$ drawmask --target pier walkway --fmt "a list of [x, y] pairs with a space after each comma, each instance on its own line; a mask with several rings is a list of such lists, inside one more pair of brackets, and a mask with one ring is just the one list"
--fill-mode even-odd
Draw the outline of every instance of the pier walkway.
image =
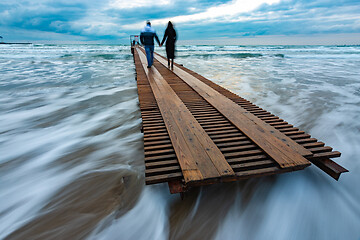
[[167, 59], [155, 53], [154, 65], [147, 69], [147, 62], [144, 50], [141, 46], [132, 46], [136, 71], [139, 101], [143, 123], [146, 184], [152, 184], [168, 182], [171, 193], [183, 192], [191, 187], [275, 174], [300, 170], [314, 164], [337, 180], [340, 174], [348, 171], [330, 159], [340, 156], [340, 152], [334, 151], [323, 143], [276, 116], [180, 65], [174, 63], [174, 69], [170, 70], [167, 66]]

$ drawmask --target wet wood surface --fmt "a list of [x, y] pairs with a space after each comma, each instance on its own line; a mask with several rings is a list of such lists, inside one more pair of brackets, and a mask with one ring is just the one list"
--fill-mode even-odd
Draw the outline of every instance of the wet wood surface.
[[[216, 145], [210, 138], [181, 100], [155, 67], [147, 68], [147, 62], [145, 54], [138, 48], [137, 52], [155, 98], [160, 111], [172, 144], [174, 148], [186, 184], [206, 179], [221, 178], [236, 175]], [[159, 150], [157, 154], [161, 154], [163, 150]]]
[[339, 157], [340, 153], [327, 146], [321, 142], [269, 112], [225, 89], [196, 73], [175, 63], [174, 70], [167, 69], [167, 60], [162, 56], [155, 54], [154, 65], [148, 70], [143, 48], [136, 48], [134, 56], [140, 108], [143, 122], [142, 130], [144, 134], [145, 174], [147, 184], [170, 182], [169, 186], [174, 187], [172, 194], [180, 189], [179, 184], [184, 187], [202, 185], [276, 174], [303, 169], [313, 163], [334, 178], [338, 179], [340, 174], [347, 171], [329, 158]]
[[[251, 113], [246, 110], [210, 87], [195, 77], [174, 65], [173, 73], [175, 74], [185, 82], [232, 123], [242, 132], [279, 164], [281, 168], [292, 168], [300, 165], [307, 166], [311, 163], [305, 158], [313, 155], [311, 152], [295, 142], [291, 139], [270, 125], [264, 122]], [[166, 66], [167, 61], [158, 56], [154, 57], [161, 63]]]

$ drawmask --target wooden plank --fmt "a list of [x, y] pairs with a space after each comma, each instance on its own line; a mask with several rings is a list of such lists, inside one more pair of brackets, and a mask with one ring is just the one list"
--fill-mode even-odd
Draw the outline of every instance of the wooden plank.
[[179, 162], [184, 177], [185, 183], [189, 183], [213, 178], [234, 176], [235, 174], [230, 166], [221, 152], [202, 128], [170, 86], [157, 70], [155, 67], [147, 70], [146, 63], [146, 59], [144, 53], [137, 49], [139, 56], [160, 110]]
[[339, 165], [333, 161], [327, 158], [323, 158], [325, 159], [320, 159], [312, 160], [312, 164], [313, 163], [322, 170], [328, 174], [336, 180], [338, 180], [341, 174], [342, 173], [349, 172], [348, 170], [343, 167]]
[[268, 168], [255, 169], [257, 170], [241, 171], [236, 173], [238, 179], [253, 177], [259, 177], [281, 173], [283, 173], [289, 171], [289, 170], [284, 169], [280, 169], [277, 167], [266, 167]]
[[244, 141], [227, 142], [223, 143], [217, 143], [216, 145], [220, 148], [224, 147], [239, 146], [245, 145], [252, 144], [252, 142], [247, 140], [242, 140]]
[[325, 145], [325, 143], [321, 142], [311, 142], [313, 143], [308, 143], [302, 144], [303, 147], [308, 148], [317, 147], [321, 147]]
[[249, 145], [245, 145], [241, 146], [231, 147], [221, 148], [221, 150], [223, 153], [228, 152], [233, 152], [242, 151], [256, 149], [257, 147], [256, 145], [250, 144]]
[[337, 151], [332, 151], [334, 152], [327, 152], [314, 154], [310, 159], [312, 160], [315, 159], [327, 158], [331, 158], [340, 157], [341, 155], [341, 153]]
[[170, 148], [171, 149], [165, 149], [150, 151], [146, 151], [145, 153], [145, 157], [155, 156], [166, 155], [173, 153], [174, 153], [174, 149]]
[[152, 137], [146, 137], [145, 135], [144, 140], [145, 142], [148, 141], [150, 142], [151, 141], [168, 140], [169, 138], [168, 134], [167, 136]]
[[308, 149], [315, 154], [315, 153], [330, 152], [333, 150], [331, 147], [327, 146], [323, 147], [319, 147], [311, 148]]
[[160, 145], [154, 145], [148, 146], [144, 146], [144, 151], [150, 151], [162, 149], [172, 148], [172, 144], [162, 144]]
[[161, 145], [171, 143], [170, 139], [166, 140], [156, 141], [144, 141], [144, 147], [148, 147], [147, 146], [149, 147], [157, 145]]
[[154, 168], [150, 169], [146, 169], [145, 172], [146, 176], [162, 175], [164, 174], [176, 172], [180, 172], [181, 170], [179, 166], [164, 166], [166, 167]]
[[216, 141], [216, 140], [225, 138], [238, 137], [243, 136], [243, 134], [239, 132], [237, 133], [230, 133], [218, 135], [213, 135], [212, 138], [215, 143]]
[[[295, 166], [309, 166], [310, 162], [304, 158], [314, 155], [309, 151], [289, 138], [273, 127], [267, 124], [232, 101], [195, 77], [176, 66], [174, 66], [173, 72], [196, 91], [201, 96], [221, 113], [240, 130], [252, 140], [279, 164], [283, 168], [291, 168]], [[166, 66], [167, 62], [162, 58], [156, 55], [155, 58], [161, 63]]]
[[213, 131], [207, 133], [210, 135], [210, 136], [224, 134], [236, 133], [238, 134], [240, 133], [238, 129], [234, 129], [230, 130], [226, 130], [218, 131]]
[[174, 165], [178, 165], [178, 161], [176, 160], [168, 160], [164, 161], [160, 161], [156, 162], [145, 163], [146, 168], [156, 168], [160, 166], [160, 167]]
[[253, 156], [249, 156], [234, 158], [228, 160], [228, 162], [232, 165], [244, 162], [250, 162], [264, 160], [269, 158], [265, 155], [255, 155]]
[[216, 144], [221, 143], [229, 142], [238, 141], [244, 141], [248, 139], [244, 136], [238, 136], [236, 137], [232, 137], [219, 139], [215, 139], [214, 141]]
[[314, 138], [309, 138], [311, 137], [308, 138], [295, 140], [296, 142], [300, 144], [307, 143], [315, 142], [318, 140]]
[[175, 172], [177, 173], [172, 173], [168, 174], [158, 175], [147, 177], [145, 179], [147, 185], [161, 183], [166, 182], [170, 182], [168, 181], [174, 180], [181, 179], [182, 175], [181, 172]]
[[204, 129], [208, 129], [221, 127], [225, 127], [232, 126], [232, 124], [227, 122], [228, 121], [215, 121], [217, 122], [207, 123], [209, 122], [201, 123], [201, 124]]
[[149, 157], [145, 157], [145, 162], [150, 162], [164, 160], [175, 159], [176, 157], [176, 155], [174, 154], [167, 154], [169, 155], [153, 156]]
[[263, 151], [262, 150], [256, 149], [257, 150], [252, 150], [239, 152], [227, 153], [224, 154], [226, 158], [231, 158], [247, 156], [262, 154], [263, 154]]
[[231, 166], [236, 170], [245, 170], [245, 171], [249, 170], [262, 168], [267, 167], [273, 167], [275, 164], [275, 162], [271, 160], [263, 160], [261, 161], [251, 162], [235, 164]]

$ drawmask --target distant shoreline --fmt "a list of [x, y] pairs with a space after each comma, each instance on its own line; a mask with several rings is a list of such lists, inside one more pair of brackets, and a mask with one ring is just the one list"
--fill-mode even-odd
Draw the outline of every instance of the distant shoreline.
[[0, 42], [0, 44], [33, 44], [31, 43], [12, 43]]

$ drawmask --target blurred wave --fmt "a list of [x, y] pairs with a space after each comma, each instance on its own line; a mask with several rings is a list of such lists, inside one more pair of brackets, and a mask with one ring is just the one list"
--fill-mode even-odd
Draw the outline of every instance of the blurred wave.
[[[26, 46], [16, 45], [0, 46], [0, 239], [285, 239], [358, 239], [360, 235], [360, 189], [355, 186], [360, 180], [360, 67], [360, 46], [177, 46], [176, 61], [281, 117], [341, 152], [343, 157], [335, 160], [351, 171], [336, 182], [314, 166], [294, 173], [192, 189], [182, 201], [177, 195], [170, 195], [166, 184], [144, 186], [143, 137], [140, 131], [141, 119], [138, 104], [134, 65], [129, 47], [121, 45], [73, 45], [35, 44]], [[157, 52], [165, 56], [165, 48], [156, 48]]]

